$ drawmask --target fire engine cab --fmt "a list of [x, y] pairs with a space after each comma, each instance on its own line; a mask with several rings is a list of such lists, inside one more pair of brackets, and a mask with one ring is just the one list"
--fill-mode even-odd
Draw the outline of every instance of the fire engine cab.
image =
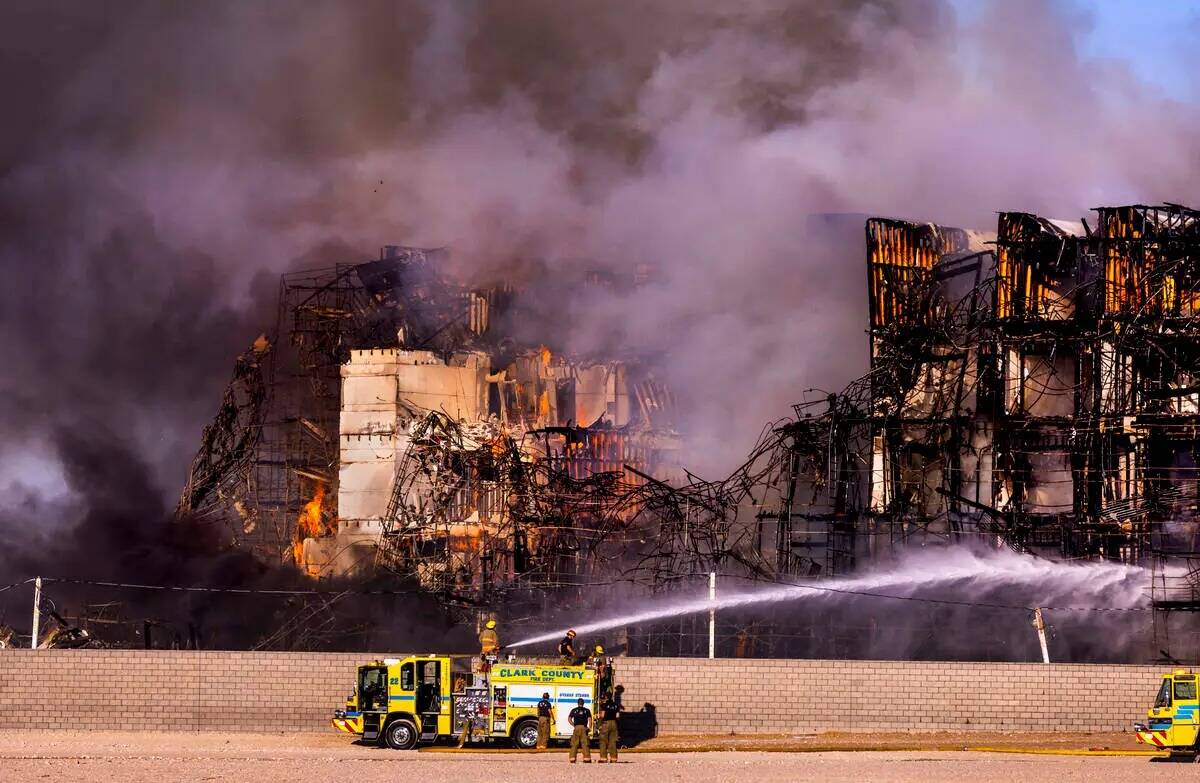
[[1186, 670], [1176, 670], [1164, 676], [1154, 704], [1147, 714], [1146, 723], [1135, 723], [1134, 728], [1138, 742], [1178, 753], [1188, 753], [1193, 754], [1197, 752], [1197, 736], [1200, 731], [1200, 703], [1197, 692], [1197, 674]]
[[356, 685], [345, 706], [335, 712], [331, 725], [337, 729], [395, 749], [404, 750], [461, 735], [470, 723], [472, 736], [511, 741], [520, 748], [534, 748], [537, 740], [537, 702], [548, 692], [555, 709], [551, 739], [568, 739], [572, 733], [567, 716], [582, 697], [585, 706], [595, 713], [597, 700], [612, 684], [612, 659], [601, 659], [585, 665], [503, 662], [482, 665], [479, 656], [451, 656], [431, 654], [376, 661], [358, 667]]

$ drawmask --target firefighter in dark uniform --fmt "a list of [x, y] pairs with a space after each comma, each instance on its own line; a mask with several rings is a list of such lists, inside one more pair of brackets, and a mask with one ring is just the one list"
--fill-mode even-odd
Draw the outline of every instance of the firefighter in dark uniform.
[[576, 633], [574, 629], [569, 629], [563, 639], [558, 646], [558, 652], [560, 656], [560, 662], [563, 664], [574, 664], [576, 661], [576, 651], [574, 645], [574, 640]]
[[616, 698], [610, 695], [602, 701], [599, 710], [599, 750], [600, 754], [599, 763], [604, 763], [611, 759], [612, 763], [617, 763], [618, 719], [621, 707]]
[[549, 693], [543, 693], [541, 700], [537, 704], [538, 727], [537, 744], [536, 748], [545, 749], [548, 747], [548, 742], [551, 732], [551, 728], [554, 722], [554, 710]]
[[569, 721], [573, 727], [573, 731], [570, 743], [569, 759], [570, 763], [575, 763], [578, 751], [582, 749], [584, 763], [591, 763], [590, 754], [590, 730], [592, 714], [584, 705], [584, 699], [579, 697], [578, 706], [569, 713]]

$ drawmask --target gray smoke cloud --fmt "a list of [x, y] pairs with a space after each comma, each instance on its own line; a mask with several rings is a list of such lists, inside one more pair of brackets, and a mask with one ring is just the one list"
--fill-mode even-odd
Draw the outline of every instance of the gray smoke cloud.
[[658, 266], [661, 279], [630, 294], [567, 298], [530, 329], [551, 333], [564, 348], [589, 352], [630, 345], [653, 359], [683, 399], [688, 465], [713, 478], [738, 462], [762, 427], [811, 387], [834, 389], [866, 368], [860, 228], [815, 240], [805, 231], [812, 213], [878, 213], [988, 228], [997, 209], [1026, 209], [1073, 218], [1097, 203], [1148, 200], [1194, 201], [1195, 109], [1139, 83], [1124, 63], [1085, 61], [1075, 38], [1087, 23], [1069, 3], [1033, 0], [994, 3], [968, 27], [940, 0], [689, 2], [374, 2], [6, 3], [0, 34], [0, 84], [9, 121], [0, 130], [0, 254], [7, 279], [0, 297], [0, 486], [11, 501], [0, 522], [5, 540], [47, 537], [72, 527], [96, 499], [95, 478], [63, 453], [82, 437], [126, 454], [168, 509], [238, 351], [273, 321], [275, 280], [283, 270], [370, 257], [381, 244], [449, 245], [456, 272], [479, 281], [538, 268], [557, 274], [584, 267], [629, 273], [638, 262]]

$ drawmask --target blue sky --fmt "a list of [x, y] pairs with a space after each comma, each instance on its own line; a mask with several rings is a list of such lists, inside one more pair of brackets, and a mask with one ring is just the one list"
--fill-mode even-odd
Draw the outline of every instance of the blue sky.
[[[1200, 26], [1200, 0], [1060, 0], [1066, 7], [1079, 10], [1081, 35], [1079, 39], [1080, 53], [1087, 58], [1113, 58], [1127, 61], [1138, 76], [1148, 83], [1158, 85], [1174, 97], [1184, 99], [1196, 96], [1191, 73], [1196, 61], [1188, 51], [1195, 48]], [[962, 16], [968, 20], [992, 0], [950, 0]]]

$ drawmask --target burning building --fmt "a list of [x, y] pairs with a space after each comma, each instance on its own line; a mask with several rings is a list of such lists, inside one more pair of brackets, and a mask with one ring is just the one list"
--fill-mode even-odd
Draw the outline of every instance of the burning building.
[[[632, 383], [625, 363], [574, 363], [554, 359], [546, 347], [521, 352], [506, 366], [494, 366], [486, 352], [458, 352], [444, 359], [433, 352], [395, 348], [354, 350], [344, 366], [338, 485], [338, 532], [334, 537], [308, 539], [302, 561], [312, 573], [359, 571], [369, 561], [416, 576], [425, 588], [478, 592], [519, 578], [543, 585], [589, 574], [584, 537], [599, 534], [594, 525], [616, 524], [588, 484], [605, 476], [623, 480], [626, 466], [648, 471], [666, 465], [674, 447], [672, 435], [645, 426], [662, 407], [649, 384]], [[566, 551], [555, 541], [569, 537]], [[552, 508], [538, 508], [553, 495]]]
[[[1011, 546], [1063, 556], [1142, 561], [1158, 550], [1166, 529], [1196, 510], [1195, 460], [1196, 364], [1193, 300], [1198, 294], [1193, 269], [1200, 240], [1194, 211], [1169, 205], [1100, 208], [1096, 228], [1019, 213], [1000, 213], [994, 251], [961, 258], [952, 230], [880, 220], [868, 222], [868, 242], [872, 283], [872, 371], [869, 382], [872, 455], [868, 512], [922, 528], [935, 519], [945, 520], [946, 529], [1001, 536]], [[923, 249], [937, 246], [933, 263], [923, 262]]]
[[[444, 276], [445, 251], [387, 247], [378, 260], [283, 277], [277, 328], [238, 359], [218, 416], [205, 430], [178, 513], [209, 522], [234, 546], [248, 549], [267, 562], [293, 562], [313, 577], [362, 575], [383, 569], [455, 600], [500, 595], [506, 589], [566, 586], [593, 578], [601, 563], [624, 552], [619, 542], [634, 508], [623, 501], [629, 489], [673, 475], [677, 440], [673, 430], [671, 392], [637, 359], [557, 356], [546, 343], [522, 344], [506, 331], [525, 292], [511, 282], [476, 290]], [[640, 268], [632, 281], [585, 274], [582, 286], [639, 285], [647, 273]]]
[[[753, 581], [784, 582], [838, 576], [912, 546], [968, 541], [1061, 559], [1105, 559], [1152, 566], [1154, 607], [1164, 611], [1200, 608], [1196, 539], [1200, 441], [1200, 214], [1182, 206], [1100, 207], [1095, 225], [1001, 212], [995, 234], [882, 218], [865, 220], [870, 372], [838, 393], [795, 405], [794, 416], [773, 424], [739, 469], [722, 481], [702, 481], [680, 468], [671, 394], [644, 362], [610, 357], [562, 357], [540, 343], [518, 344], [497, 326], [522, 293], [510, 284], [479, 290], [447, 282], [438, 271], [439, 252], [389, 248], [380, 260], [283, 279], [279, 329], [239, 358], [219, 415], [207, 430], [179, 511], [220, 522], [232, 542], [315, 575], [391, 573], [453, 601], [474, 605], [592, 583], [629, 583], [651, 591], [693, 588], [709, 571]], [[810, 648], [756, 646], [755, 635], [772, 636], [757, 620], [735, 632], [738, 654], [802, 654]], [[686, 653], [693, 635], [681, 630], [671, 646], [643, 640], [646, 651]], [[1155, 642], [1166, 649], [1170, 624], [1158, 613]]]
[[774, 558], [775, 575], [827, 575], [849, 571], [862, 561], [913, 545], [977, 539], [1053, 558], [1115, 560], [1152, 567], [1157, 644], [1168, 644], [1167, 610], [1200, 608], [1196, 553], [1200, 435], [1200, 327], [1195, 317], [1200, 297], [1200, 214], [1180, 205], [1099, 207], [1095, 226], [1012, 212], [1001, 213], [994, 238], [932, 224], [873, 218], [866, 223], [871, 368], [869, 374], [827, 400], [796, 406], [796, 418], [773, 429], [746, 474], [762, 477], [763, 495], [773, 499], [755, 513]]

